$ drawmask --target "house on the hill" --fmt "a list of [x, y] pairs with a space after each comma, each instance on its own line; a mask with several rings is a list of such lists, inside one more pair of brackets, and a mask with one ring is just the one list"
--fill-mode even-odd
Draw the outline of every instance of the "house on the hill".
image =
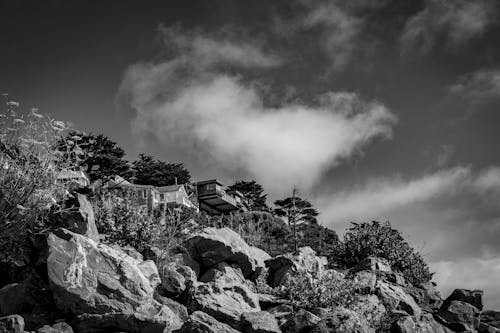
[[199, 210], [197, 204], [196, 199], [193, 194], [190, 196], [187, 191], [185, 185], [171, 185], [169, 186], [162, 186], [157, 188], [159, 192], [159, 203], [160, 207], [174, 207], [178, 205], [194, 209], [197, 211]]
[[248, 209], [245, 204], [243, 195], [239, 192], [229, 190], [224, 184], [217, 180], [213, 179], [196, 183], [198, 200], [200, 210], [207, 212], [208, 214], [217, 215], [228, 213], [234, 211], [247, 211]]
[[82, 187], [85, 187], [90, 185], [90, 180], [87, 175], [82, 171], [78, 171], [70, 170], [64, 169], [66, 170], [62, 170], [57, 174], [56, 179], [56, 181], [60, 184], [68, 184], [73, 183], [77, 184]]

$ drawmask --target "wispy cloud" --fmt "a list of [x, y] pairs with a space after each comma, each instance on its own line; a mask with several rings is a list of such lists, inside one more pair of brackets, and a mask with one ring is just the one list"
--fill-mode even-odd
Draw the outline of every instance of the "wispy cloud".
[[[254, 81], [245, 81], [245, 75], [237, 69], [274, 64], [278, 64], [254, 43], [224, 41], [191, 32], [187, 34], [173, 30], [161, 31], [167, 45], [175, 44], [176, 48], [168, 59], [154, 63], [137, 63], [126, 70], [119, 94], [138, 113], [133, 125], [139, 135], [153, 135], [165, 146], [174, 144], [184, 149], [186, 159], [190, 159], [193, 149], [199, 155], [215, 161], [222, 167], [231, 170], [242, 170], [259, 181], [273, 193], [283, 193], [295, 185], [307, 189], [316, 183], [326, 169], [336, 165], [378, 137], [389, 138], [397, 118], [382, 104], [375, 101], [365, 101], [354, 93], [331, 92], [318, 96], [316, 103], [309, 105], [302, 103], [282, 103], [277, 107], [266, 106], [262, 92], [257, 88]], [[250, 47], [259, 56], [242, 59], [239, 55], [246, 54]], [[230, 74], [225, 68], [226, 63], [235, 66]], [[231, 52], [211, 52], [222, 48]], [[205, 159], [197, 162], [206, 163]]]
[[476, 111], [477, 108], [492, 101], [500, 99], [500, 70], [492, 69], [482, 69], [477, 71], [464, 75], [454, 84], [449, 87], [449, 95], [445, 98], [450, 101], [459, 101], [462, 106], [466, 106], [469, 113]]
[[408, 52], [412, 50], [416, 50], [422, 53], [426, 53], [439, 43], [444, 43], [450, 46], [457, 46], [483, 34], [495, 21], [496, 13], [496, 8], [495, 1], [487, 0], [426, 0], [426, 5], [424, 9], [413, 16], [407, 21], [400, 39], [403, 52]]

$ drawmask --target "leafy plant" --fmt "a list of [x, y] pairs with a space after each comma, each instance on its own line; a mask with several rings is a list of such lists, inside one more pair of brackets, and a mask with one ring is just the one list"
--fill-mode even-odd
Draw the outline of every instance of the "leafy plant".
[[253, 180], [251, 181], [238, 181], [234, 184], [230, 186], [230, 190], [234, 190], [238, 191], [242, 193], [250, 209], [254, 211], [268, 211], [269, 209], [266, 202], [267, 196], [264, 192], [263, 186], [259, 184]]
[[139, 154], [139, 159], [133, 162], [133, 167], [137, 184], [160, 186], [189, 183], [191, 179], [191, 176], [188, 170], [180, 163], [169, 163], [156, 159], [151, 156], [143, 154]]
[[401, 272], [407, 281], [413, 284], [417, 284], [429, 281], [433, 277], [428, 266], [421, 255], [407, 243], [399, 231], [393, 228], [389, 222], [381, 223], [374, 221], [371, 223], [352, 223], [352, 226], [346, 232], [341, 250], [334, 255], [332, 260], [336, 261], [347, 267], [353, 267], [362, 260], [370, 256], [375, 256], [387, 259], [390, 263], [393, 269]]

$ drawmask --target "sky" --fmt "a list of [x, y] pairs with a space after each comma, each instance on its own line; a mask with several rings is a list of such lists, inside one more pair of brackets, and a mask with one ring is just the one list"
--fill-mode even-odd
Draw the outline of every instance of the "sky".
[[496, 0], [328, 0], [308, 0], [116, 1], [54, 0], [48, 1], [4, 0], [0, 2], [0, 89], [27, 108], [34, 106], [60, 120], [71, 121], [76, 129], [104, 134], [124, 148], [130, 161], [142, 152], [170, 162], [183, 162], [196, 180], [218, 178], [230, 184], [236, 180], [254, 179], [262, 184], [273, 200], [289, 195], [294, 187], [321, 211], [320, 222], [342, 234], [350, 222], [391, 221], [425, 257], [435, 274], [434, 278], [445, 296], [455, 287], [484, 289], [486, 307], [500, 309], [500, 118], [500, 8]]

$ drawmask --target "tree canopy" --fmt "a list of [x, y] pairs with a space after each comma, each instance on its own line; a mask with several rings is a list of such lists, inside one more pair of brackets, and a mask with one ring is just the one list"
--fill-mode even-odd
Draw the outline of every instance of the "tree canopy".
[[116, 175], [127, 177], [131, 176], [131, 171], [129, 163], [124, 158], [125, 152], [118, 144], [102, 134], [97, 135], [90, 133], [86, 133], [78, 131], [72, 131], [65, 137], [60, 139], [58, 145], [58, 150], [62, 152], [67, 159], [71, 160], [84, 171], [87, 173], [91, 181], [100, 180], [104, 182]]
[[250, 181], [238, 181], [234, 184], [229, 187], [232, 190], [236, 190], [243, 194], [245, 198], [250, 209], [256, 211], [265, 211], [270, 210], [266, 202], [267, 196], [264, 192], [263, 186], [259, 184], [254, 180]]
[[161, 186], [174, 185], [177, 181], [177, 184], [182, 184], [189, 183], [191, 179], [190, 172], [186, 169], [182, 163], [169, 163], [156, 159], [150, 155], [140, 154], [139, 159], [133, 162], [133, 168], [135, 175], [135, 182], [139, 184], [148, 185]]
[[289, 197], [281, 200], [274, 201], [275, 206], [274, 213], [278, 216], [287, 217], [289, 225], [291, 221], [298, 222], [302, 222], [317, 223], [317, 217], [319, 213], [313, 206], [310, 202], [297, 196], [293, 197]]

